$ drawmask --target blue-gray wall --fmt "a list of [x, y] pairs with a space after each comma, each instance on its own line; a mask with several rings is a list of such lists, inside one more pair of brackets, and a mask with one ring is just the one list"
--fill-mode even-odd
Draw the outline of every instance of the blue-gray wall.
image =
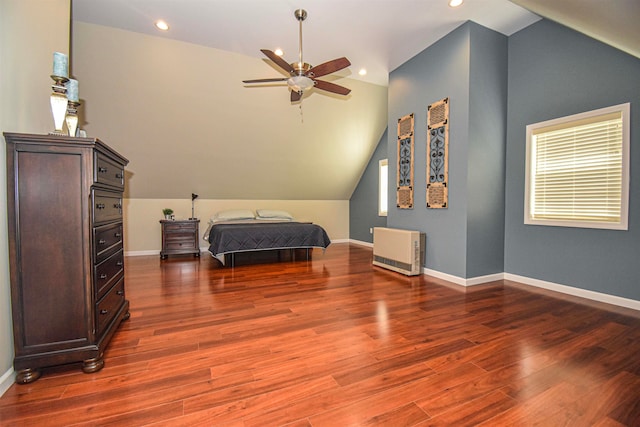
[[[388, 142], [389, 175], [390, 177], [388, 227], [424, 231], [427, 237], [426, 244], [425, 267], [460, 277], [465, 277], [466, 269], [467, 154], [469, 110], [470, 26], [464, 24], [396, 69], [389, 75], [388, 116], [389, 137]], [[449, 123], [449, 207], [445, 209], [426, 209], [426, 148], [427, 128], [426, 124], [427, 106], [446, 97], [450, 100]], [[414, 209], [400, 209], [396, 208], [397, 166], [397, 119], [414, 112]]]
[[387, 227], [387, 216], [378, 216], [378, 185], [379, 163], [380, 160], [387, 158], [387, 131], [385, 130], [359, 182], [350, 199], [349, 220], [349, 225], [350, 239], [371, 243], [373, 242], [373, 236], [369, 230], [374, 227]]
[[[387, 143], [390, 173], [390, 202], [395, 201], [396, 148], [395, 121], [407, 113], [415, 112], [415, 205], [413, 210], [399, 210], [391, 202], [388, 220], [388, 227], [422, 230], [427, 233], [426, 268], [464, 278], [471, 278], [502, 271], [520, 276], [633, 299], [640, 300], [640, 185], [637, 172], [640, 168], [640, 59], [547, 20], [542, 20], [507, 38], [473, 23], [466, 23], [391, 73], [389, 87], [389, 133]], [[628, 231], [598, 230], [524, 225], [525, 128], [528, 124], [631, 101], [631, 175]], [[445, 97], [451, 98], [449, 155], [450, 208], [430, 211], [425, 206], [426, 105]]]
[[[467, 22], [392, 72], [389, 85], [389, 129], [395, 130], [398, 118], [415, 112], [414, 208], [409, 210], [389, 208], [388, 227], [420, 230], [427, 234], [427, 243], [425, 264], [427, 268], [462, 278], [476, 277], [503, 271], [504, 237], [504, 142], [505, 138], [507, 37], [472, 22]], [[449, 207], [445, 209], [426, 209], [426, 109], [428, 105], [447, 96], [450, 102], [449, 123]], [[388, 143], [390, 183], [390, 200], [395, 200], [395, 178], [397, 171], [396, 132], [390, 133]]]
[[[550, 21], [542, 20], [509, 37], [508, 81], [507, 148], [505, 231], [505, 272], [584, 289], [640, 300], [640, 160], [640, 59], [634, 57]], [[525, 145], [525, 126], [529, 124], [631, 101], [631, 176], [628, 231], [620, 231], [524, 225]]]
[[505, 151], [507, 99], [507, 37], [503, 35], [475, 24], [470, 24], [471, 32], [469, 102], [469, 136], [467, 160], [467, 263], [466, 278], [475, 277], [504, 272], [504, 220], [505, 198], [504, 192], [505, 172]]

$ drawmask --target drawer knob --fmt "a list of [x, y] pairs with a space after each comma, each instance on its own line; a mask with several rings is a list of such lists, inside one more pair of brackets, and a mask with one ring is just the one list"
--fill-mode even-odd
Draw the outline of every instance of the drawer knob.
[[102, 315], [106, 315], [110, 312], [108, 310], [102, 309], [100, 311], [101, 316]]
[[120, 238], [121, 236], [122, 238], [122, 234], [120, 232], [116, 232], [114, 235], [114, 237]]
[[99, 167], [98, 170], [99, 173], [107, 173], [107, 168], [103, 167]]
[[104, 273], [100, 275], [100, 279], [106, 279], [108, 277], [106, 273], [105, 275]]
[[102, 245], [106, 244], [106, 240], [102, 239], [99, 239], [98, 244]]
[[123, 266], [123, 261], [119, 261], [115, 264], [118, 266]]
[[123, 174], [121, 173], [116, 173], [115, 176], [117, 179], [121, 179], [123, 178]]
[[97, 209], [105, 209], [106, 206], [104, 205], [106, 204], [100, 203], [99, 202], [96, 206]]
[[121, 296], [124, 295], [124, 291], [123, 290], [119, 290], [115, 292], [117, 293], [116, 294]]
[[116, 203], [113, 205], [115, 209], [121, 209], [122, 207], [123, 206], [119, 203]]

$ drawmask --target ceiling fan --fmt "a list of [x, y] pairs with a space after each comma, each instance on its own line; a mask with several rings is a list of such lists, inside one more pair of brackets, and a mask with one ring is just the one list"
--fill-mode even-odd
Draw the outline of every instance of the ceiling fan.
[[325, 81], [317, 80], [317, 77], [321, 77], [345, 68], [351, 65], [348, 59], [344, 57], [338, 58], [313, 67], [307, 63], [303, 62], [302, 39], [302, 22], [307, 18], [307, 13], [304, 9], [299, 9], [294, 12], [295, 17], [299, 22], [299, 61], [290, 64], [270, 50], [264, 49], [260, 51], [282, 69], [288, 73], [291, 77], [266, 79], [244, 80], [243, 83], [262, 83], [286, 81], [291, 93], [291, 103], [300, 100], [304, 92], [313, 87], [330, 92], [342, 95], [348, 95], [351, 90], [345, 87]]

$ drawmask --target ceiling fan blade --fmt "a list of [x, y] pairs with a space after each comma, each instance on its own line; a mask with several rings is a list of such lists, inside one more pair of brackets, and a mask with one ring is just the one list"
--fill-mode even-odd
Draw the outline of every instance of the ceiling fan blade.
[[352, 91], [345, 87], [332, 83], [325, 81], [318, 80], [314, 80], [316, 88], [330, 92], [335, 93], [342, 95], [347, 95]]
[[311, 68], [306, 74], [310, 77], [320, 77], [334, 72], [345, 68], [351, 65], [350, 61], [346, 57], [342, 57], [337, 59], [323, 63]]
[[286, 78], [271, 78], [267, 79], [261, 79], [247, 80], [243, 80], [243, 83], [259, 83], [276, 82], [285, 81], [288, 79]]
[[292, 66], [288, 63], [281, 57], [277, 55], [273, 52], [269, 50], [265, 49], [261, 49], [261, 52], [275, 63], [281, 68], [288, 72], [289, 73], [294, 75], [295, 71]]
[[291, 102], [295, 102], [300, 100], [302, 95], [299, 92], [291, 90]]

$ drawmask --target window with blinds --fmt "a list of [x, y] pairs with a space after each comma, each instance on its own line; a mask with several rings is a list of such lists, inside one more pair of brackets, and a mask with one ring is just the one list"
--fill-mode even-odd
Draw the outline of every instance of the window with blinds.
[[630, 103], [620, 105], [543, 122], [527, 126], [527, 146], [525, 208], [525, 224], [627, 230], [628, 224], [629, 144], [629, 119]]

